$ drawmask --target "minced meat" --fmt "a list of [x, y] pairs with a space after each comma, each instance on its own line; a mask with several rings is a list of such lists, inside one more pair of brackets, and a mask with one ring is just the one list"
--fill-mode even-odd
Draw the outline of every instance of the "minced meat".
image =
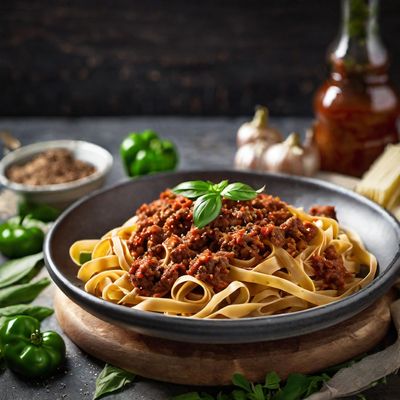
[[345, 284], [345, 279], [350, 276], [345, 267], [341, 256], [337, 252], [334, 246], [328, 246], [325, 250], [322, 256], [316, 255], [311, 256], [310, 261], [315, 273], [314, 280], [322, 280], [322, 287], [319, 289], [342, 289]]
[[[189, 274], [211, 285], [217, 293], [229, 284], [229, 264], [235, 258], [246, 260], [254, 259], [258, 261], [266, 258], [271, 252], [271, 245], [284, 248], [294, 257], [304, 250], [317, 234], [317, 229], [311, 222], [304, 222], [291, 213], [286, 204], [278, 198], [265, 194], [259, 194], [255, 199], [248, 201], [239, 201], [223, 200], [220, 215], [208, 225], [200, 229], [193, 225], [193, 201], [182, 196], [177, 195], [168, 190], [160, 194], [160, 198], [148, 204], [143, 204], [137, 211], [137, 229], [127, 242], [134, 261], [130, 269], [131, 280], [141, 295], [160, 297], [168, 293], [177, 278], [182, 275]], [[324, 280], [328, 287], [339, 287], [342, 279], [333, 277], [334, 270], [341, 267], [336, 259], [325, 258], [331, 263], [325, 267], [325, 259], [315, 266], [316, 276]], [[323, 273], [324, 267], [329, 269], [329, 273]]]

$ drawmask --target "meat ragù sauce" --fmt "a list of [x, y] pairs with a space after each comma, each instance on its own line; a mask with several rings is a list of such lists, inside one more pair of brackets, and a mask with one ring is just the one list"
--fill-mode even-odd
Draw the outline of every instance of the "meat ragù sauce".
[[[176, 280], [183, 275], [190, 275], [210, 285], [216, 293], [227, 287], [229, 283], [229, 267], [234, 259], [247, 260], [254, 259], [260, 262], [271, 254], [271, 244], [284, 249], [294, 258], [305, 249], [315, 237], [318, 230], [313, 223], [301, 220], [292, 213], [285, 202], [276, 197], [260, 193], [255, 199], [248, 201], [239, 201], [223, 200], [220, 215], [204, 228], [197, 228], [193, 223], [193, 201], [168, 190], [160, 194], [160, 198], [148, 204], [143, 204], [137, 211], [137, 229], [128, 240], [128, 247], [134, 259], [129, 272], [131, 281], [142, 296], [162, 297], [168, 293]], [[324, 254], [311, 260], [311, 268], [314, 268], [316, 280], [321, 280], [324, 288], [338, 289], [343, 288], [347, 274], [341, 258], [333, 249], [326, 249]], [[334, 208], [313, 209], [315, 215], [326, 213], [334, 215]]]

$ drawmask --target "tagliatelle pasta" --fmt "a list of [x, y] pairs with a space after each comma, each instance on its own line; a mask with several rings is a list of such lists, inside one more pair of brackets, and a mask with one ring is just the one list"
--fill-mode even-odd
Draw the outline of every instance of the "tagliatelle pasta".
[[[140, 310], [184, 317], [229, 319], [249, 317], [257, 317], [304, 310], [312, 307], [325, 305], [343, 298], [361, 289], [373, 280], [377, 267], [376, 258], [366, 250], [356, 233], [341, 228], [335, 219], [325, 216], [308, 214], [302, 210], [289, 206], [272, 196], [259, 195], [258, 202], [225, 203], [220, 219], [203, 230], [188, 225], [180, 236], [176, 234], [165, 235], [168, 219], [157, 223], [164, 229], [162, 239], [157, 240], [151, 235], [146, 236], [146, 241], [138, 240], [154, 225], [144, 223], [151, 213], [145, 208], [121, 226], [113, 229], [98, 240], [79, 240], [70, 247], [70, 257], [80, 267], [76, 276], [85, 283], [85, 290], [93, 295], [114, 303]], [[202, 258], [183, 246], [188, 235], [205, 238], [212, 230], [217, 232], [218, 241], [210, 242], [212, 248], [218, 242], [222, 249], [232, 251], [222, 260], [227, 260], [226, 271], [222, 277], [223, 285], [216, 286], [212, 279], [216, 279], [219, 269], [209, 270], [217, 266], [221, 259], [204, 258], [204, 249]], [[159, 282], [171, 265], [179, 272], [171, 282], [171, 287], [164, 293], [159, 292], [149, 293], [153, 288], [146, 286], [150, 278]], [[168, 194], [167, 198], [154, 203], [153, 209], [167, 210], [179, 201], [180, 213], [190, 217], [191, 203], [186, 204], [178, 197]], [[271, 222], [278, 201], [288, 218], [282, 222]], [[229, 219], [233, 215], [246, 222], [243, 227], [224, 226], [224, 216]], [[146, 254], [159, 254], [158, 265], [151, 270], [143, 267], [150, 257]], [[304, 234], [303, 243], [293, 232], [293, 226], [300, 226]], [[180, 244], [186, 257], [180, 264], [177, 250]], [[81, 264], [81, 253], [91, 253], [91, 259]], [[273, 211], [259, 212], [259, 204], [264, 204]], [[251, 257], [239, 258], [245, 246]], [[247, 222], [248, 215], [253, 215], [253, 222]], [[201, 262], [200, 267], [195, 271], [194, 266]], [[219, 249], [212, 254], [218, 254]]]

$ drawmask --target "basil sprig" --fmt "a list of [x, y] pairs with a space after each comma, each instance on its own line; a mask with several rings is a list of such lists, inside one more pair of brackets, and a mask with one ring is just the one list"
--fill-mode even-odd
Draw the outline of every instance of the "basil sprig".
[[5, 288], [0, 289], [0, 307], [4, 307], [18, 304], [29, 303], [35, 299], [51, 282], [48, 278], [43, 278], [35, 282], [20, 284], [9, 286]]
[[212, 183], [214, 182], [197, 180], [184, 182], [172, 189], [173, 193], [192, 199], [196, 199], [194, 206], [193, 213], [194, 225], [199, 228], [202, 228], [217, 218], [221, 211], [223, 198], [235, 201], [246, 201], [254, 199], [260, 193], [264, 191], [265, 186], [257, 190], [246, 184], [238, 182], [229, 184], [228, 180], [224, 180], [216, 184]]
[[104, 368], [99, 375], [96, 381], [96, 386], [95, 393], [93, 399], [94, 400], [98, 399], [109, 394], [119, 390], [130, 383], [134, 380], [135, 376], [134, 374], [109, 364], [106, 364]]
[[0, 266], [0, 288], [4, 288], [13, 284], [29, 282], [31, 278], [33, 278], [43, 265], [43, 253], [36, 254], [17, 259], [7, 261]]

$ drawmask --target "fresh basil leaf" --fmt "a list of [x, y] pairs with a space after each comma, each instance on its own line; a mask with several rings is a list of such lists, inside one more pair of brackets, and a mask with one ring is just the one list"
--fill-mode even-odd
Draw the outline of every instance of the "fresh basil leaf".
[[199, 228], [203, 228], [205, 226], [215, 219], [219, 215], [222, 205], [222, 201], [220, 195], [216, 193], [209, 193], [200, 197], [195, 201], [193, 213], [194, 225]]
[[40, 260], [30, 272], [17, 282], [15, 283], [18, 284], [22, 284], [30, 282], [33, 278], [37, 276], [43, 267], [44, 265], [44, 260]]
[[[245, 201], [254, 199], [257, 195], [258, 191], [255, 190], [251, 187], [249, 185], [238, 182], [227, 185], [228, 186], [221, 192], [221, 196], [228, 199], [236, 201]], [[262, 188], [258, 190], [264, 190]]]
[[307, 391], [309, 383], [308, 377], [302, 374], [293, 373], [289, 375], [285, 385], [280, 392], [277, 393], [275, 400], [300, 400], [304, 398], [304, 395]]
[[54, 313], [53, 309], [47, 307], [31, 305], [23, 304], [19, 304], [0, 308], [0, 317], [12, 317], [18, 315], [28, 315], [41, 321]]
[[279, 389], [281, 380], [279, 376], [276, 372], [273, 371], [269, 373], [266, 376], [264, 387], [268, 388], [266, 389], [274, 390]]
[[247, 391], [247, 392], [251, 392], [252, 390], [250, 382], [241, 374], [237, 373], [235, 373], [232, 377], [232, 382], [234, 385], [239, 387]]
[[42, 290], [50, 284], [50, 280], [48, 278], [44, 278], [40, 280], [32, 283], [30, 283], [15, 285], [0, 289], [0, 307], [4, 307], [17, 304], [24, 303], [29, 303], [35, 299], [39, 295]]
[[[20, 281], [24, 278], [28, 276], [33, 272], [36, 274], [43, 265], [43, 253], [36, 254], [25, 257], [18, 259], [7, 261], [0, 266], [0, 288], [6, 287], [16, 283]], [[35, 267], [39, 267], [35, 270]], [[31, 275], [31, 280], [33, 277]]]
[[255, 400], [265, 400], [265, 398], [262, 386], [260, 384], [256, 384], [258, 385], [255, 385], [253, 390], [252, 397]]
[[303, 397], [307, 397], [315, 392], [319, 391], [321, 387], [324, 382], [330, 379], [328, 376], [323, 374], [324, 375], [318, 376], [319, 375], [313, 376], [309, 376], [308, 379], [308, 387]]
[[202, 400], [199, 393], [197, 392], [190, 392], [176, 396], [175, 396], [170, 400]]
[[229, 182], [228, 180], [224, 180], [217, 184], [213, 184], [212, 186], [212, 190], [218, 193], [222, 192], [228, 184]]
[[104, 368], [101, 372], [96, 380], [96, 386], [95, 393], [93, 399], [94, 400], [104, 396], [105, 395], [116, 391], [120, 389], [134, 380], [135, 376], [133, 373], [124, 370], [106, 363]]
[[247, 393], [242, 390], [233, 390], [232, 393], [233, 400], [248, 400]]
[[212, 186], [210, 183], [202, 181], [188, 181], [180, 184], [173, 188], [172, 192], [178, 195], [181, 195], [188, 198], [197, 198], [209, 192]]
[[79, 261], [80, 265], [82, 265], [87, 262], [91, 260], [92, 258], [92, 253], [90, 252], [80, 252], [79, 257]]
[[[203, 392], [201, 394], [201, 400], [215, 400], [215, 398], [211, 395], [207, 393]], [[218, 396], [221, 394], [219, 393], [218, 392], [217, 398], [217, 400], [220, 400], [220, 396], [219, 398]], [[225, 400], [223, 399], [221, 398], [221, 400]], [[229, 400], [228, 398], [227, 400]]]

